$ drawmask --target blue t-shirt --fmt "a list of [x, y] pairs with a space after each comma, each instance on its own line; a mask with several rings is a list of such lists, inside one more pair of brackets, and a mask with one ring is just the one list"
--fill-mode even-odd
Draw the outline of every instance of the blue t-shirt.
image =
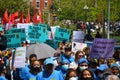
[[25, 78], [24, 80], [36, 80], [36, 76], [38, 76], [31, 73], [28, 73]]
[[70, 64], [71, 63], [75, 61], [73, 56], [67, 57], [64, 55], [62, 55], [62, 62], [64, 59], [65, 62]]
[[30, 70], [30, 65], [29, 65], [24, 68], [22, 70], [20, 74], [20, 76], [23, 80], [25, 78], [25, 74], [26, 75], [31, 72], [29, 72]]
[[54, 70], [52, 74], [49, 75], [46, 71], [43, 71], [38, 74], [36, 80], [64, 80], [62, 76], [59, 71]]
[[6, 76], [0, 76], [0, 80], [8, 80], [4, 77]]

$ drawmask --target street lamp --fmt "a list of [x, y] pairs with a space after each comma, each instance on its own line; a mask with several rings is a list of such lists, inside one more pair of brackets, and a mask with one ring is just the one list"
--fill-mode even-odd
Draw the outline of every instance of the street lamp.
[[87, 10], [89, 9], [87, 5], [85, 5], [83, 9], [85, 10], [85, 23], [87, 19]]

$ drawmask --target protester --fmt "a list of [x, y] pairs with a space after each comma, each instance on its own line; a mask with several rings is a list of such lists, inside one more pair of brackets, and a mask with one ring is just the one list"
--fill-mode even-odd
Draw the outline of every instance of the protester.
[[44, 63], [44, 70], [39, 73], [36, 78], [36, 80], [64, 80], [62, 76], [58, 70], [57, 72], [54, 68], [54, 63], [52, 59], [51, 58], [47, 58]]
[[2, 27], [0, 27], [0, 50], [2, 50], [2, 51], [6, 49], [7, 47], [7, 40], [5, 36], [4, 35], [4, 29], [3, 31]]
[[112, 63], [110, 67], [111, 69], [113, 74], [119, 77], [120, 79], [120, 72], [119, 65], [115, 63], [113, 63], [113, 65]]
[[120, 80], [120, 78], [118, 76], [114, 75], [110, 75], [104, 80]]
[[78, 61], [78, 67], [76, 71], [77, 71], [77, 74], [79, 77], [81, 73], [84, 69], [88, 69], [88, 60], [85, 58], [80, 58]]
[[94, 38], [92, 37], [91, 32], [89, 29], [87, 33], [85, 36], [85, 41], [93, 41]]
[[76, 70], [72, 69], [68, 69], [65, 79], [66, 80], [78, 80], [78, 79], [77, 75]]
[[62, 56], [62, 60], [65, 60], [69, 62], [69, 64], [73, 62], [74, 62], [74, 57], [72, 55], [71, 47], [65, 47], [65, 52]]
[[95, 59], [91, 59], [89, 62], [89, 70], [90, 70], [95, 73], [96, 69], [97, 71], [98, 65], [98, 61], [97, 63]]
[[40, 62], [37, 60], [36, 60], [32, 62], [31, 65], [29, 73], [27, 74], [24, 80], [36, 80], [36, 77], [38, 73], [42, 71], [42, 68]]
[[6, 68], [5, 64], [1, 63], [3, 64], [0, 64], [0, 80], [7, 80], [5, 76], [6, 76]]
[[29, 60], [30, 64], [24, 68], [22, 70], [20, 74], [20, 77], [23, 79], [25, 79], [25, 75], [27, 75], [28, 74], [30, 70], [31, 64], [33, 61], [37, 60], [37, 56], [34, 54], [32, 54], [29, 56]]
[[95, 38], [102, 38], [102, 36], [99, 31], [98, 29], [97, 32], [95, 36]]
[[84, 57], [84, 53], [82, 51], [78, 50], [75, 54], [75, 61], [78, 65], [78, 61], [79, 59]]
[[94, 80], [94, 76], [92, 72], [88, 69], [84, 69], [81, 73], [81, 74], [82, 75], [78, 76], [79, 80]]

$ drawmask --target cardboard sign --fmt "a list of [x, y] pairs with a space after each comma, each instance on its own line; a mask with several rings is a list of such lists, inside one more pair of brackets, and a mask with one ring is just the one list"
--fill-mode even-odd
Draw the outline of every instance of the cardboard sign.
[[18, 47], [20, 48], [16, 48], [15, 54], [14, 65], [15, 68], [24, 68], [25, 67], [25, 63], [26, 51], [26, 47]]
[[90, 54], [90, 57], [93, 58], [111, 58], [113, 55], [115, 43], [115, 40], [113, 39], [104, 39], [100, 38], [102, 39], [98, 38], [95, 38], [94, 40]]
[[7, 39], [7, 48], [14, 48], [22, 46], [21, 45], [21, 38], [20, 34], [15, 33], [13, 34], [5, 34], [5, 35]]
[[83, 43], [76, 42], [72, 42], [72, 51], [76, 53], [78, 50], [81, 50], [82, 52], [83, 48], [87, 47], [87, 44]]
[[28, 40], [30, 40], [32, 42], [45, 42], [48, 38], [48, 32], [46, 27], [36, 26], [29, 26], [28, 31]]
[[71, 31], [67, 29], [61, 28], [56, 27], [56, 30], [54, 36], [54, 40], [59, 42], [63, 42], [64, 41], [69, 42], [69, 38], [70, 38]]
[[5, 33], [7, 34], [11, 34], [15, 33], [20, 35], [21, 37], [21, 43], [22, 41], [26, 41], [26, 39], [25, 28], [17, 29], [18, 28], [13, 28], [9, 30]]
[[79, 42], [83, 43], [84, 37], [85, 35], [83, 31], [73, 31], [73, 42]]

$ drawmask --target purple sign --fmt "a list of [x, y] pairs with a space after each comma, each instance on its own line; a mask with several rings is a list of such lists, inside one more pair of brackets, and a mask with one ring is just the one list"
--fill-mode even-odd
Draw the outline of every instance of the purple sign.
[[99, 38], [95, 38], [91, 49], [90, 56], [92, 58], [111, 58], [113, 56], [115, 43], [116, 41], [113, 39], [107, 39]]

